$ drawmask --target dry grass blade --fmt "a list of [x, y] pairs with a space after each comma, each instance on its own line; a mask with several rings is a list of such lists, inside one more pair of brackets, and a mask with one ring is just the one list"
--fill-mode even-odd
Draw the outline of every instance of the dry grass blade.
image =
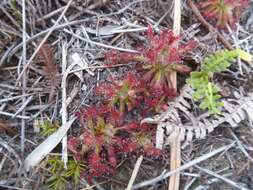
[[[170, 168], [171, 171], [175, 170], [179, 167], [181, 166], [181, 146], [180, 137], [178, 133], [176, 136], [175, 134], [173, 141], [171, 145]], [[181, 0], [175, 0], [174, 3], [174, 15], [173, 32], [175, 35], [179, 35], [180, 34], [181, 20]], [[180, 172], [176, 173], [170, 177], [168, 190], [177, 190], [179, 189], [180, 177]], [[173, 72], [171, 77], [173, 82], [173, 88], [176, 89], [177, 89], [177, 73], [175, 72]]]
[[126, 190], [131, 190], [136, 177], [140, 167], [143, 160], [143, 156], [140, 156], [136, 162], [134, 169], [132, 173], [132, 175], [130, 179], [127, 187]]
[[59, 73], [55, 63], [54, 55], [52, 47], [51, 48], [49, 44], [44, 44], [39, 51], [38, 54], [39, 61], [43, 64], [43, 68], [45, 72], [45, 75], [48, 81], [50, 87], [49, 96], [49, 102], [51, 102], [53, 98], [56, 93], [60, 82]]
[[51, 135], [36, 148], [27, 156], [24, 162], [24, 167], [26, 171], [29, 171], [31, 168], [32, 167], [36, 166], [42, 159], [56, 147], [65, 135], [72, 124], [75, 120], [77, 118], [73, 117], [69, 120], [69, 121], [60, 127], [56, 132]]
[[[174, 171], [175, 170], [181, 166], [181, 145], [179, 136], [177, 136], [173, 142], [173, 144], [171, 146], [171, 155], [170, 171]], [[178, 172], [171, 176], [169, 182], [169, 186], [168, 190], [177, 190], [179, 189], [180, 179], [180, 172]]]

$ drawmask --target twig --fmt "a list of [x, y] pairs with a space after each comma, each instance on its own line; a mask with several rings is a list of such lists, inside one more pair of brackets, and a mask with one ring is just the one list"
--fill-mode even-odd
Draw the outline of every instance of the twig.
[[[55, 26], [54, 30], [62, 29], [62, 28], [73, 25], [78, 24], [84, 23], [86, 21], [91, 19], [89, 18], [87, 19], [85, 19], [73, 21], [66, 23]], [[36, 34], [32, 36], [26, 40], [26, 43], [29, 43], [43, 35], [48, 33], [51, 29], [51, 28], [44, 30], [39, 33]], [[23, 43], [22, 42], [16, 46], [12, 49], [13, 48], [10, 48], [10, 52], [8, 56], [8, 57], [12, 57], [13, 55], [14, 54], [21, 48]], [[2, 63], [5, 60], [1, 60]]]
[[8, 49], [4, 52], [5, 53], [1, 55], [0, 62], [0, 68], [4, 65], [5, 61], [7, 58], [9, 54], [12, 50], [15, 45], [16, 44], [12, 44], [11, 46], [7, 48]]
[[[171, 145], [170, 158], [170, 170], [173, 171], [180, 167], [181, 165], [181, 144], [180, 137], [179, 133], [177, 134], [176, 134]], [[178, 35], [180, 34], [181, 22], [181, 0], [175, 0], [174, 3], [174, 16], [173, 31], [174, 35]], [[179, 189], [180, 177], [180, 172], [178, 172], [171, 176], [169, 180], [169, 185], [168, 190], [177, 190]], [[172, 72], [170, 77], [172, 82], [173, 88], [173, 89], [177, 89], [177, 74], [176, 72]]]
[[4, 147], [6, 149], [15, 156], [17, 161], [20, 167], [22, 164], [22, 163], [21, 159], [15, 150], [10, 146], [9, 146], [7, 142], [5, 141], [0, 137], [0, 146]]
[[[68, 107], [68, 106], [72, 101], [78, 93], [79, 91], [80, 90], [78, 85], [74, 85], [69, 96], [67, 97], [66, 102], [66, 107]], [[62, 114], [62, 107], [59, 113]]]
[[150, 185], [154, 184], [158, 182], [167, 178], [176, 173], [184, 170], [195, 165], [196, 164], [208, 159], [224, 151], [226, 151], [231, 148], [235, 145], [235, 140], [234, 142], [230, 144], [217, 149], [213, 151], [195, 159], [185, 164], [173, 171], [163, 171], [161, 175], [150, 180], [145, 181], [138, 184], [134, 185], [132, 189], [136, 189]]
[[143, 156], [141, 155], [137, 160], [133, 171], [127, 187], [126, 190], [131, 190], [134, 182], [135, 180], [140, 167], [143, 160]]
[[48, 38], [52, 33], [55, 29], [58, 24], [63, 17], [73, 1], [74, 0], [69, 0], [69, 1], [62, 13], [51, 28], [50, 29], [46, 35], [40, 43], [37, 48], [32, 55], [25, 66], [17, 79], [17, 81], [19, 81], [25, 72], [26, 70], [33, 60], [43, 45], [47, 40]]
[[123, 64], [107, 65], [106, 65], [90, 66], [82, 68], [74, 69], [71, 71], [69, 72], [72, 73], [73, 73], [89, 69], [103, 69], [108, 68], [106, 69], [113, 68], [127, 66], [135, 65], [137, 63], [125, 63]]
[[22, 187], [18, 188], [20, 187], [16, 187], [8, 185], [0, 184], [0, 187], [3, 187], [5, 189], [6, 188], [7, 189], [20, 190], [29, 190]]
[[236, 141], [238, 145], [238, 146], [240, 149], [248, 159], [252, 162], [253, 162], [253, 159], [246, 150], [241, 142], [238, 138], [234, 133], [232, 130], [232, 129], [229, 128], [229, 130], [232, 136]]
[[64, 29], [64, 33], [65, 32], [72, 35], [73, 36], [79, 39], [84, 41], [98, 46], [107, 48], [112, 49], [113, 49], [126, 52], [134, 53], [138, 53], [138, 51], [129, 49], [122, 48], [109, 45], [108, 45], [101, 43], [90, 40], [82, 37], [66, 29]]
[[[22, 34], [23, 47], [22, 54], [23, 68], [27, 67], [26, 66], [26, 5], [25, 0], [22, 0], [22, 27], [23, 25]], [[21, 121], [21, 153], [22, 157], [23, 157], [25, 145], [25, 121], [23, 118]], [[27, 80], [26, 72], [25, 71], [22, 77], [22, 95], [25, 95], [26, 94]], [[23, 117], [26, 113], [25, 111], [26, 101], [26, 97], [24, 96], [22, 98], [22, 105], [25, 105], [20, 107], [23, 109], [22, 114]], [[18, 112], [12, 116], [15, 117], [18, 113]]]
[[[174, 171], [175, 170], [181, 166], [181, 147], [180, 138], [178, 134], [173, 141], [171, 145], [171, 149], [170, 164], [170, 171]], [[177, 190], [179, 189], [180, 179], [180, 172], [178, 172], [176, 173], [170, 177], [169, 181], [169, 185], [168, 190]]]
[[66, 6], [62, 6], [64, 7], [61, 7], [45, 15], [37, 20], [35, 21], [38, 22], [38, 23], [43, 21], [55, 15], [56, 14], [57, 14], [62, 11], [65, 10], [63, 9], [67, 7]]
[[[67, 106], [66, 101], [67, 97], [66, 96], [67, 78], [68, 73], [66, 72], [67, 64], [67, 45], [65, 42], [62, 47], [62, 82], [61, 86], [62, 90], [62, 125], [66, 125], [65, 124], [67, 121], [68, 114], [67, 113]], [[67, 168], [68, 155], [67, 148], [67, 135], [65, 135], [62, 140], [62, 160], [64, 163], [65, 168]]]
[[25, 110], [26, 106], [30, 103], [33, 98], [33, 96], [31, 96], [27, 99], [24, 97], [26, 97], [25, 94], [25, 92], [22, 98], [22, 105], [16, 112], [12, 118], [16, 118], [14, 117], [19, 114], [21, 112], [22, 112], [22, 115], [24, 115], [26, 114], [21, 111], [23, 111]]
[[191, 9], [196, 17], [206, 29], [212, 33], [218, 34], [217, 35], [218, 40], [227, 48], [227, 49], [232, 50], [234, 49], [232, 45], [215, 29], [211, 24], [209, 24], [201, 14], [198, 9], [194, 4], [192, 1], [193, 0], [187, 0], [188, 5], [192, 8]]
[[[209, 179], [206, 183], [208, 184], [206, 185], [200, 185], [196, 187], [195, 188], [194, 186], [194, 190], [202, 190], [207, 189], [205, 190], [209, 189], [211, 184], [216, 183], [220, 181], [220, 179], [213, 177], [215, 178]], [[189, 190], [190, 188], [193, 189], [193, 187], [190, 186], [193, 184], [190, 184], [186, 186], [184, 190]], [[222, 175], [224, 177], [229, 177], [233, 175], [233, 173], [230, 173]], [[198, 178], [193, 178], [195, 179], [191, 180], [192, 183], [192, 180], [194, 184], [194, 181]]]
[[32, 93], [30, 94], [20, 95], [12, 97], [1, 99], [0, 102], [1, 104], [5, 102], [12, 101], [16, 99], [22, 98], [23, 96], [27, 97], [28, 96], [33, 95], [36, 93]]
[[30, 119], [30, 117], [29, 116], [21, 115], [17, 115], [15, 116], [15, 114], [7, 112], [1, 111], [0, 110], [0, 115], [3, 115], [11, 117], [16, 116], [14, 117], [22, 119]]
[[242, 186], [241, 186], [235, 182], [225, 177], [214, 172], [204, 168], [200, 167], [196, 165], [195, 167], [196, 167], [202, 171], [219, 179], [225, 182], [231, 186], [236, 188], [240, 190], [249, 190], [249, 189]]

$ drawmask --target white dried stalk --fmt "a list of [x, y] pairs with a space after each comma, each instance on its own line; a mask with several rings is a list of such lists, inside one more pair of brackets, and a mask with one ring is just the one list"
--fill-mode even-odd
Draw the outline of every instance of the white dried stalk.
[[[174, 170], [181, 166], [181, 142], [179, 134], [180, 134], [176, 129], [175, 132], [171, 140], [170, 147], [171, 145], [170, 154], [170, 170]], [[174, 16], [173, 31], [174, 35], [180, 35], [181, 21], [181, 0], [174, 0]], [[179, 189], [180, 179], [180, 172], [177, 172], [170, 177], [169, 181], [169, 185], [168, 190], [177, 190]], [[172, 87], [175, 89], [177, 89], [177, 73], [174, 71], [171, 75]]]
[[126, 190], [131, 190], [134, 182], [138, 173], [140, 167], [143, 160], [143, 156], [141, 155], [137, 160], [133, 171], [127, 187]]
[[[23, 68], [27, 67], [26, 66], [26, 5], [25, 0], [22, 0], [22, 36], [23, 47], [22, 54]], [[23, 118], [21, 121], [21, 152], [23, 158], [23, 155], [25, 147], [25, 121]], [[27, 78], [26, 73], [24, 73], [24, 74], [22, 77], [22, 95], [25, 95], [26, 94]], [[22, 104], [25, 105], [26, 103], [26, 97], [24, 96], [22, 98]], [[25, 109], [24, 110], [23, 108], [22, 115], [23, 117], [25, 114]], [[16, 114], [13, 116], [17, 116], [17, 114]], [[21, 75], [22, 74], [18, 75], [21, 76]], [[25, 106], [23, 107], [25, 108]]]
[[[67, 98], [66, 90], [67, 86], [67, 75], [66, 71], [67, 63], [67, 45], [65, 42], [62, 47], [62, 82], [61, 86], [62, 90], [62, 109], [61, 107], [62, 115], [62, 125], [65, 125], [67, 121], [68, 115], [67, 110], [67, 106], [66, 102]], [[68, 155], [67, 148], [67, 135], [65, 135], [62, 140], [62, 160], [64, 163], [65, 168], [67, 168]]]

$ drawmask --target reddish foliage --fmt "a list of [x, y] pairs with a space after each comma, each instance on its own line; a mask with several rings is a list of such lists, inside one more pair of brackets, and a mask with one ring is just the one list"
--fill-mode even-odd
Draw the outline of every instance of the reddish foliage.
[[[114, 125], [109, 121], [115, 121], [107, 118], [113, 114], [110, 113], [111, 109], [106, 109], [103, 107], [91, 107], [78, 114], [79, 116], [84, 122], [85, 127], [83, 133], [78, 137], [73, 137], [69, 139], [68, 144], [68, 148], [73, 154], [76, 160], [88, 159], [87, 163], [89, 170], [89, 178], [102, 176], [113, 172], [117, 166], [118, 160], [119, 155], [123, 153], [135, 153], [142, 152], [149, 156], [157, 156], [161, 155], [161, 151], [155, 149], [152, 139], [153, 138], [151, 134], [154, 128], [152, 128], [148, 125], [144, 124], [140, 125], [139, 122], [132, 121], [124, 125], [120, 125], [116, 122], [112, 122], [116, 125]], [[124, 133], [124, 135], [117, 132], [120, 131]], [[105, 110], [110, 111], [105, 113]]]
[[17, 134], [17, 130], [13, 128], [9, 127], [9, 125], [5, 122], [0, 119], [0, 132], [3, 131], [7, 131], [5, 132], [9, 133], [13, 135], [16, 135]]
[[113, 170], [108, 164], [100, 155], [96, 153], [92, 153], [89, 157], [88, 159], [89, 171], [89, 181], [91, 181], [91, 178], [96, 177], [102, 176], [113, 172]]
[[182, 73], [187, 73], [191, 71], [189, 67], [181, 64], [183, 58], [186, 52], [195, 48], [196, 44], [193, 40], [183, 45], [179, 44], [180, 37], [173, 34], [171, 30], [164, 31], [159, 35], [155, 35], [153, 29], [149, 26], [147, 34], [150, 44], [150, 46], [143, 51], [143, 56], [147, 58], [147, 61], [144, 62], [143, 69], [145, 70], [144, 75], [144, 79], [148, 82], [150, 82], [150, 86], [157, 88], [172, 89], [171, 73], [174, 71]]
[[132, 61], [136, 61], [137, 57], [138, 59], [139, 54], [135, 53], [126, 53], [128, 52], [119, 53], [119, 52], [115, 50], [112, 50], [108, 52], [105, 55], [105, 57], [107, 64], [109, 67], [120, 63], [124, 63]]
[[187, 73], [191, 71], [191, 68], [187, 66], [182, 64], [182, 60], [185, 55], [186, 51], [193, 50], [196, 46], [196, 42], [190, 41], [184, 44], [179, 44], [180, 38], [179, 36], [175, 36], [172, 31], [168, 30], [163, 31], [160, 35], [156, 35], [153, 29], [149, 25], [147, 32], [147, 36], [149, 43], [147, 47], [143, 47], [139, 48], [140, 53], [121, 53], [114, 51], [109, 53], [107, 57], [107, 61], [111, 63], [126, 62], [133, 61], [142, 62], [142, 68], [144, 71], [144, 80], [148, 83], [150, 83], [150, 86], [157, 87], [172, 88], [172, 84], [170, 76], [173, 71], [183, 73]]
[[163, 153], [163, 151], [159, 149], [155, 148], [153, 144], [148, 145], [150, 146], [146, 145], [148, 146], [144, 147], [144, 152], [147, 156], [158, 157], [162, 155]]
[[83, 123], [86, 121], [87, 121], [91, 120], [96, 122], [97, 119], [102, 117], [103, 118], [107, 121], [105, 122], [109, 122], [114, 125], [118, 124], [122, 122], [122, 118], [120, 113], [115, 109], [114, 108], [107, 105], [103, 105], [105, 106], [92, 106], [81, 111], [76, 113], [82, 124]]
[[216, 25], [221, 28], [226, 28], [227, 24], [231, 26], [233, 28], [235, 27], [235, 23], [239, 21], [241, 11], [246, 8], [249, 4], [250, 0], [211, 0], [207, 1], [201, 2], [199, 4], [202, 13], [205, 17], [214, 22], [216, 22]]
[[158, 111], [162, 109], [167, 103], [168, 101], [173, 99], [177, 96], [177, 92], [173, 89], [164, 88], [160, 87], [155, 87], [157, 88], [151, 88], [145, 98], [145, 103], [147, 110], [151, 111], [152, 110]]
[[176, 91], [172, 88], [171, 79], [171, 73], [174, 72], [188, 73], [192, 70], [187, 66], [182, 64], [182, 60], [186, 52], [192, 49], [196, 46], [195, 42], [189, 42], [182, 45], [178, 44], [181, 37], [174, 36], [172, 32], [168, 30], [163, 32], [157, 36], [150, 26], [147, 32], [149, 46], [139, 48], [139, 53], [120, 53], [116, 51], [111, 51], [106, 54], [106, 61], [110, 64], [125, 63], [131, 61], [141, 62], [141, 71], [128, 73], [122, 78], [113, 78], [111, 83], [101, 83], [95, 90], [96, 95], [100, 95], [103, 97], [101, 106], [92, 106], [81, 111], [76, 114], [84, 128], [82, 134], [77, 137], [73, 137], [69, 139], [68, 146], [69, 150], [73, 153], [77, 160], [83, 159], [87, 162], [89, 170], [89, 178], [101, 176], [114, 172], [121, 154], [144, 154], [148, 156], [156, 157], [161, 156], [163, 152], [155, 148], [154, 144], [155, 132], [156, 128], [153, 126], [130, 120], [128, 116], [140, 120], [139, 117], [144, 115], [146, 111], [151, 112], [159, 111], [167, 106], [167, 102], [172, 99], [177, 95]]
[[73, 153], [76, 160], [78, 161], [82, 159], [81, 150], [79, 150], [80, 145], [80, 141], [79, 139], [75, 137], [72, 137], [68, 139], [67, 146], [69, 150]]
[[124, 80], [113, 80], [115, 79], [111, 80], [115, 82], [111, 83], [108, 83], [99, 85], [96, 89], [96, 93], [99, 95], [103, 95], [108, 102], [111, 107], [114, 108], [118, 107], [121, 114], [125, 113], [125, 109], [126, 107], [128, 111], [131, 111], [134, 107], [138, 105], [138, 104], [142, 98], [142, 94], [144, 90], [144, 82], [140, 79], [136, 73], [130, 72], [128, 72]]
[[130, 134], [129, 138], [123, 140], [122, 144], [123, 146], [122, 151], [126, 153], [136, 153], [141, 152], [148, 156], [152, 156], [155, 157], [160, 156], [162, 155], [162, 151], [154, 147], [153, 138], [153, 130], [152, 126], [145, 124], [132, 123], [128, 125], [128, 129], [131, 131]]

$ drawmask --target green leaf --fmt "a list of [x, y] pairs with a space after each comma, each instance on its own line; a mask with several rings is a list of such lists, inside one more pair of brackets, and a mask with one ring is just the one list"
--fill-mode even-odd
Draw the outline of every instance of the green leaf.
[[252, 55], [243, 50], [239, 49], [236, 49], [237, 52], [239, 57], [243, 60], [246, 61], [251, 62], [252, 60]]
[[67, 164], [67, 169], [64, 168], [64, 164], [59, 155], [50, 159], [47, 162], [48, 169], [50, 173], [50, 177], [46, 180], [46, 183], [48, 187], [56, 190], [66, 189], [68, 181], [73, 181], [76, 186], [79, 182], [81, 173], [85, 172], [86, 166], [78, 161], [71, 159], [70, 158]]
[[200, 101], [200, 108], [204, 110], [204, 109], [208, 109], [211, 113], [215, 114], [219, 114], [220, 113], [220, 109], [223, 105], [223, 104], [220, 100], [221, 96], [217, 93], [219, 93], [219, 89], [216, 85], [211, 82], [214, 74], [218, 72], [220, 72], [225, 71], [238, 56], [245, 60], [249, 60], [253, 57], [247, 53], [242, 50], [238, 49], [236, 50], [230, 50], [232, 51], [225, 50], [221, 50], [212, 55], [205, 58], [204, 62], [201, 66], [201, 70], [197, 71], [191, 72], [190, 76], [187, 80], [187, 82], [195, 91], [193, 95], [194, 100]]
[[37, 123], [37, 127], [41, 129], [40, 135], [44, 136], [48, 136], [52, 134], [57, 131], [60, 126], [59, 125], [57, 122], [53, 123], [48, 119], [44, 121], [38, 121]]

